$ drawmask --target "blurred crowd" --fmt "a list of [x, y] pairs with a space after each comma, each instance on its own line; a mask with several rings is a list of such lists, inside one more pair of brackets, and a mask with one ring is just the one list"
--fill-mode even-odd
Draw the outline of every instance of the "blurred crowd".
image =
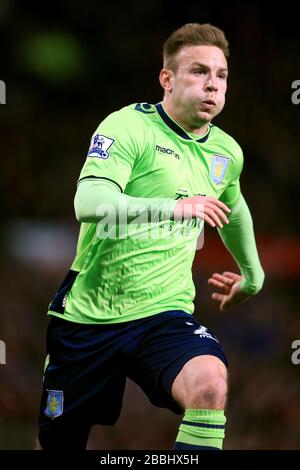
[[[187, 10], [171, 2], [154, 0], [142, 6], [137, 0], [103, 4], [90, 0], [84, 4], [68, 1], [42, 3], [1, 0], [0, 8], [0, 39], [2, 45], [0, 59], [0, 79], [6, 82], [6, 105], [0, 105], [0, 126], [2, 213], [0, 228], [0, 337], [7, 345], [6, 365], [0, 365], [0, 449], [29, 449], [34, 447], [45, 348], [46, 314], [48, 303], [69, 266], [74, 253], [79, 226], [74, 217], [73, 202], [77, 179], [93, 132], [106, 115], [127, 104], [140, 101], [157, 102], [163, 98], [158, 82], [163, 42], [172, 31], [186, 22], [209, 22], [223, 29], [230, 42], [229, 81], [226, 107], [215, 123], [237, 139], [244, 151], [245, 163], [241, 181], [242, 189], [253, 215], [258, 240], [266, 240], [260, 244], [262, 258], [275, 239], [281, 241], [281, 251], [288, 251], [287, 263], [282, 263], [282, 253], [275, 250], [266, 266], [266, 284], [261, 294], [233, 310], [221, 314], [211, 300], [206, 280], [216, 265], [221, 271], [232, 267], [230, 257], [218, 258], [221, 242], [209, 231], [206, 237], [214, 242], [207, 258], [203, 249], [197, 255], [193, 271], [197, 292], [195, 314], [203, 324], [211, 328], [222, 341], [230, 362], [230, 392], [227, 411], [228, 423], [225, 449], [300, 449], [299, 365], [291, 364], [292, 341], [300, 338], [297, 296], [300, 268], [287, 269], [298, 254], [290, 249], [296, 247], [299, 234], [298, 182], [299, 178], [298, 133], [300, 106], [291, 104], [292, 82], [299, 78], [300, 38], [295, 16], [263, 6], [227, 4], [217, 7], [191, 2]], [[128, 382], [121, 417], [116, 427], [94, 428], [88, 444], [91, 449], [165, 449], [172, 448], [180, 418], [165, 410], [154, 408], [132, 382]]]

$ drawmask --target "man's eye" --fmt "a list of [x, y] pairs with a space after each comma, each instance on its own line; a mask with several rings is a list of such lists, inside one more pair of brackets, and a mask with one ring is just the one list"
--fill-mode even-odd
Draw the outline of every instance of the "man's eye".
[[203, 74], [206, 72], [203, 70], [198, 69], [194, 71], [194, 73], [199, 74]]

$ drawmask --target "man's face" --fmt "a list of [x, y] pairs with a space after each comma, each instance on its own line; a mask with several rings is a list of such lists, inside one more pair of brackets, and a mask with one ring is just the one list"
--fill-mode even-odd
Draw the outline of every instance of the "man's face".
[[171, 107], [176, 115], [186, 121], [188, 127], [196, 128], [205, 122], [211, 121], [213, 117], [220, 113], [224, 106], [228, 72], [226, 59], [222, 50], [217, 47], [211, 46], [186, 46], [180, 50], [175, 59], [178, 65], [176, 72], [170, 72], [169, 91], [165, 87]]

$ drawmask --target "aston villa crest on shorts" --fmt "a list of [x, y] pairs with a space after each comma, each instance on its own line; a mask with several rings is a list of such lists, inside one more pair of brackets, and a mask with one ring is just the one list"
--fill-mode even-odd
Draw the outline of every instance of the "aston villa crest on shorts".
[[219, 184], [223, 181], [228, 164], [230, 159], [227, 157], [215, 154], [213, 156], [211, 168], [211, 177], [213, 181], [215, 184]]
[[102, 159], [106, 159], [110, 156], [109, 155], [108, 149], [111, 147], [114, 142], [114, 140], [103, 135], [97, 134], [92, 138], [90, 147], [88, 153], [87, 157], [97, 157]]
[[63, 391], [57, 390], [47, 390], [48, 394], [47, 401], [47, 405], [44, 414], [50, 418], [51, 419], [57, 418], [59, 416], [63, 413]]

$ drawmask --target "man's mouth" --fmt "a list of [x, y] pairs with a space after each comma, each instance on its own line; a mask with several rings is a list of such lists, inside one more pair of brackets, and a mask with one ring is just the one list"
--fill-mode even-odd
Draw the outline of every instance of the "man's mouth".
[[210, 99], [202, 101], [202, 104], [204, 104], [210, 107], [214, 107], [216, 106], [216, 102], [214, 100]]

